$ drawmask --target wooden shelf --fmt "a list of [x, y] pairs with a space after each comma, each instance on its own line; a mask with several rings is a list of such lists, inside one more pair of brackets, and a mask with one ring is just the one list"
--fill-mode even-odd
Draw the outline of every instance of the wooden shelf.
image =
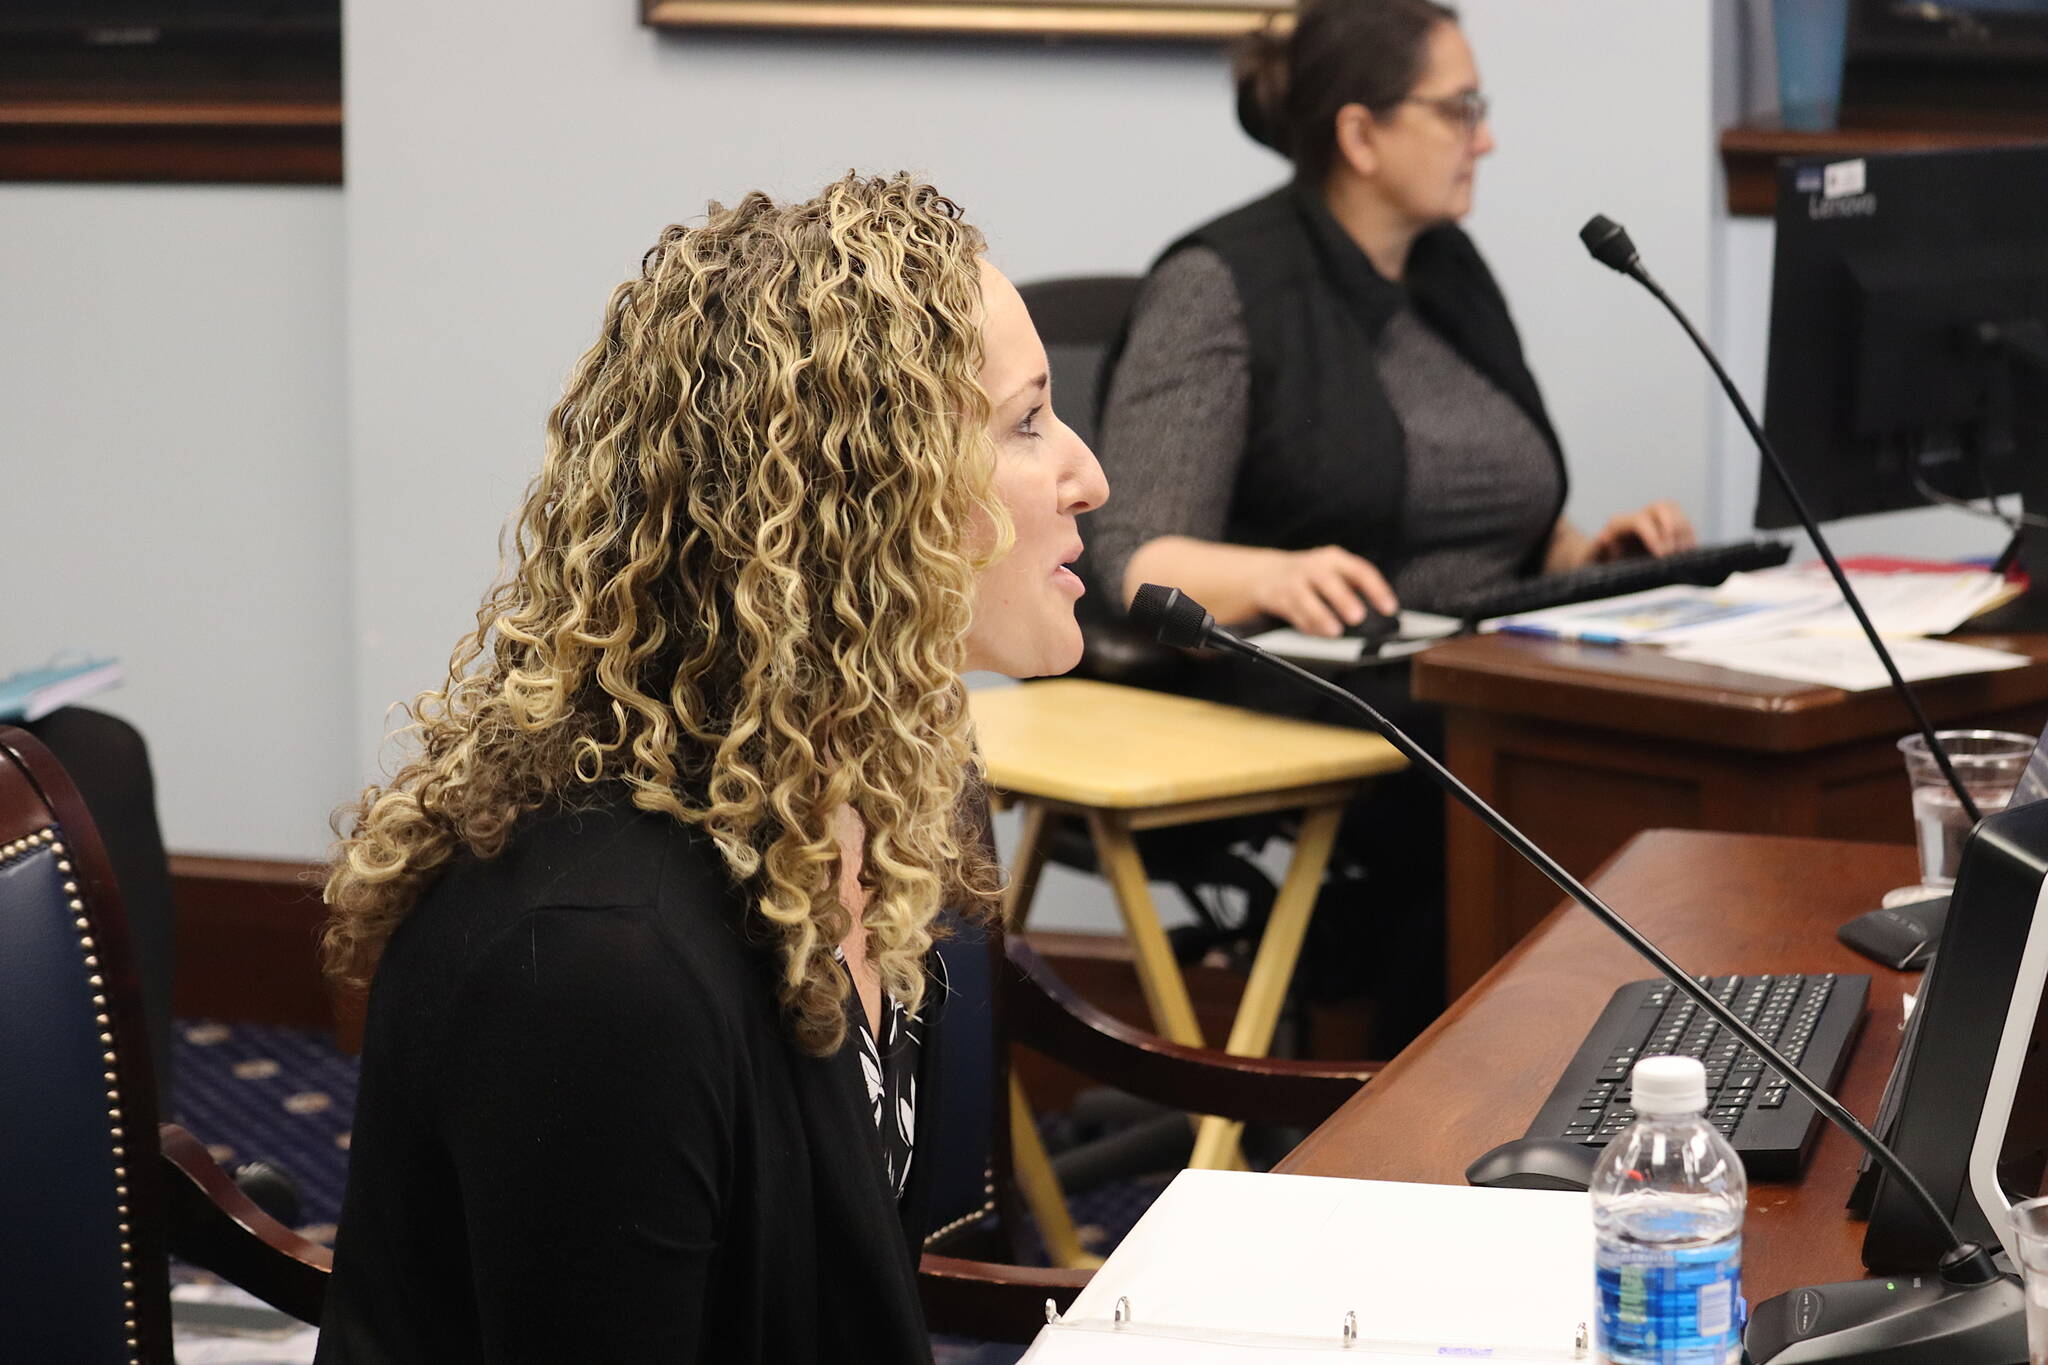
[[337, 100], [204, 101], [167, 99], [118, 101], [67, 99], [0, 99], [0, 181], [288, 183], [339, 184], [342, 180], [342, 107]]
[[1819, 156], [1844, 158], [1892, 152], [2048, 143], [2048, 114], [1888, 110], [1849, 115], [1851, 126], [1824, 133], [1790, 131], [1771, 124], [1749, 124], [1723, 130], [1719, 149], [1726, 174], [1730, 214], [1771, 217], [1775, 210], [1777, 163], [1781, 158]]

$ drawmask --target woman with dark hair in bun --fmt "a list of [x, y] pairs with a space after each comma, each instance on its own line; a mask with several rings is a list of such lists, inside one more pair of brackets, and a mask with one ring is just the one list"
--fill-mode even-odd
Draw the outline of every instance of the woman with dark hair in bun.
[[[1144, 581], [1178, 585], [1227, 623], [1274, 617], [1310, 634], [1334, 636], [1372, 610], [1429, 609], [1510, 580], [1634, 553], [1662, 554], [1694, 544], [1693, 529], [1676, 505], [1660, 501], [1585, 535], [1562, 515], [1567, 483], [1560, 448], [1500, 289], [1458, 221], [1472, 206], [1475, 166], [1494, 146], [1475, 60], [1452, 8], [1426, 0], [1306, 0], [1290, 35], [1259, 37], [1239, 59], [1238, 116], [1249, 134], [1293, 161], [1291, 184], [1196, 228], [1168, 247], [1151, 271], [1108, 376], [1098, 446], [1120, 493], [1090, 520], [1090, 570], [1101, 601], [1126, 602]], [[1347, 824], [1345, 843], [1376, 884], [1370, 902], [1420, 906], [1361, 939], [1390, 972], [1390, 987], [1440, 977], [1441, 803], [1419, 783], [1384, 783]], [[1198, 688], [1222, 699], [1334, 720], [1228, 659], [1202, 670]], [[1406, 670], [1372, 669], [1345, 681], [1433, 738], [1434, 717], [1408, 702]], [[1426, 1020], [1430, 1000], [1415, 996], [1406, 1024]]]

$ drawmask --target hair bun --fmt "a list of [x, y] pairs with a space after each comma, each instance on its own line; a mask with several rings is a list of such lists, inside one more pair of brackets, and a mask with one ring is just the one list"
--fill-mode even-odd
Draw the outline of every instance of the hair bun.
[[1241, 43], [1234, 56], [1237, 118], [1249, 137], [1286, 157], [1292, 155], [1292, 139], [1287, 117], [1287, 102], [1289, 67], [1289, 36], [1272, 20]]

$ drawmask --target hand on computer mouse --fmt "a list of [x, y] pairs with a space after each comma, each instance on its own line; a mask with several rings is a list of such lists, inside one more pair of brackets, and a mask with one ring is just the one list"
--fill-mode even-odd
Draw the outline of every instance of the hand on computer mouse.
[[1334, 638], [1344, 633], [1347, 624], [1376, 612], [1390, 614], [1398, 611], [1399, 603], [1384, 577], [1371, 562], [1339, 546], [1329, 545], [1305, 551], [1272, 551], [1251, 588], [1251, 598], [1260, 612], [1280, 618], [1303, 633]]

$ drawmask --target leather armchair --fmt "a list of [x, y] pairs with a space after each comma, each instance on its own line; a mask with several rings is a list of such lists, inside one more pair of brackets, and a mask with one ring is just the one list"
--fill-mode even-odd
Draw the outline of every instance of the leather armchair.
[[173, 1250], [309, 1322], [317, 1318], [330, 1255], [258, 1211], [188, 1133], [158, 1122], [157, 1094], [136, 962], [120, 895], [104, 846], [72, 780], [41, 743], [22, 729], [0, 726], [0, 1209], [0, 1295], [7, 1299], [7, 1353], [21, 1360], [171, 1365], [167, 1256]]

